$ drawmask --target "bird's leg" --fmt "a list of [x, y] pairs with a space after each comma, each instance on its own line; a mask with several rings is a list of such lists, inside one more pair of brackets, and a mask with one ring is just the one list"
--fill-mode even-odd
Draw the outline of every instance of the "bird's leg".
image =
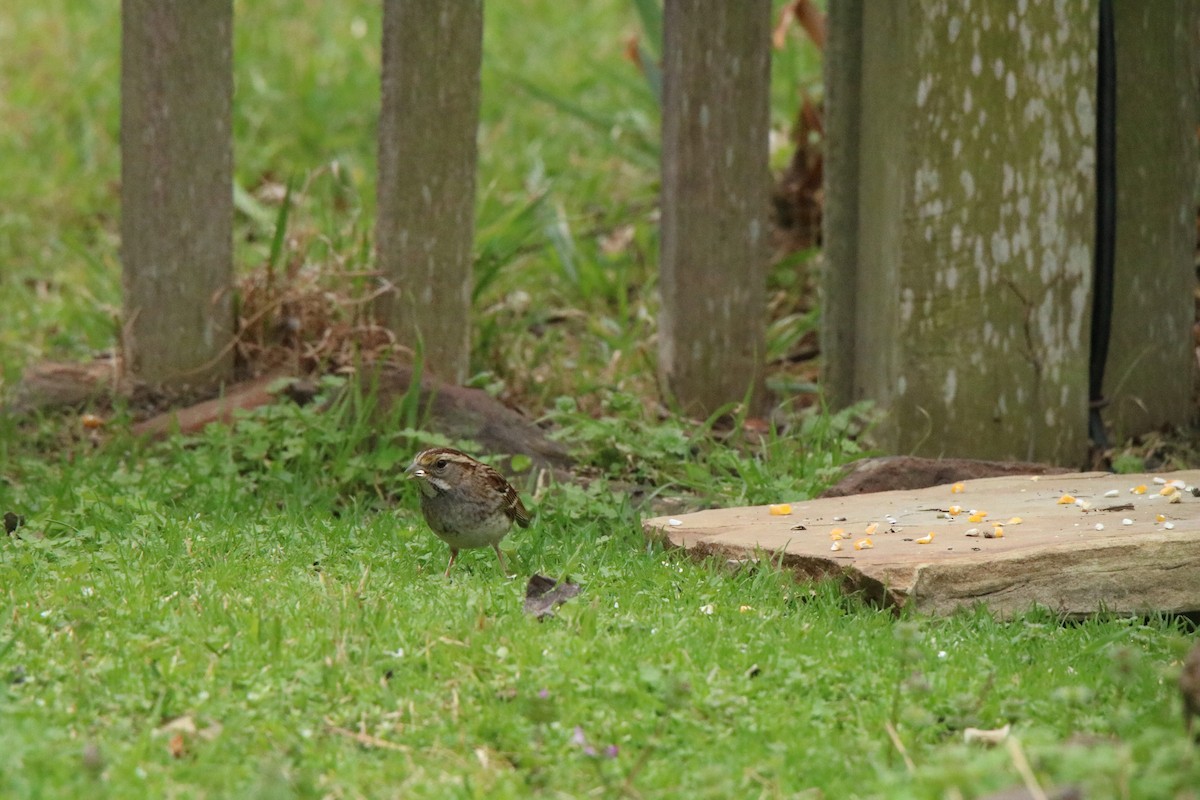
[[507, 566], [501, 550], [498, 543], [492, 545], [493, 548], [497, 556], [502, 569], [506, 576], [511, 576], [511, 574], [507, 568]]
[[449, 578], [451, 568], [454, 564], [457, 558], [458, 554], [458, 550], [455, 548], [451, 548], [451, 555], [443, 577]]

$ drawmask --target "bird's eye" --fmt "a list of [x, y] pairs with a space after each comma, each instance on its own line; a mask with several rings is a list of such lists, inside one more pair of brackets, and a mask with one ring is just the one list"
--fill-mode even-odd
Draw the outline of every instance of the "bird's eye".
[[441, 470], [445, 468], [448, 463], [446, 459], [440, 459], [434, 463], [435, 469]]

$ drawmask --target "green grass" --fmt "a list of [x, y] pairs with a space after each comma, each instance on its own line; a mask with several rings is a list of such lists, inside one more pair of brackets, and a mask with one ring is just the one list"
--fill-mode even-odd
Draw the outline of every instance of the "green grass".
[[[731, 573], [719, 562], [696, 563], [643, 540], [637, 510], [604, 483], [554, 486], [536, 498], [537, 522], [504, 543], [519, 574], [569, 576], [584, 592], [540, 624], [521, 612], [523, 581], [504, 579], [489, 552], [466, 552], [450, 581], [440, 578], [447, 551], [420, 523], [411, 489], [396, 478], [417, 433], [406, 430], [380, 440], [342, 415], [280, 405], [194, 439], [145, 446], [119, 439], [96, 451], [84, 442], [60, 444], [57, 456], [17, 459], [0, 490], [0, 507], [24, 513], [27, 525], [0, 543], [0, 794], [6, 797], [65, 796], [529, 796], [790, 796], [816, 786], [829, 797], [972, 797], [1020, 782], [1008, 750], [963, 744], [964, 728], [1010, 725], [1043, 783], [1079, 782], [1088, 797], [1182, 797], [1200, 776], [1197, 754], [1182, 734], [1173, 674], [1189, 637], [1176, 621], [1104, 618], [1068, 624], [1038, 610], [1005, 624], [978, 610], [943, 619], [893, 615], [763, 565]], [[648, 448], [636, 471], [664, 485], [686, 485], [695, 465], [676, 458], [677, 448], [691, 449], [724, 483], [708, 489], [716, 502], [792, 496], [752, 477], [764, 471], [795, 477], [794, 497], [809, 493], [824, 458], [838, 460], [839, 432], [813, 433], [807, 455], [779, 447], [714, 461], [707, 436], [669, 423], [647, 423]], [[610, 433], [578, 421], [568, 440], [594, 447]], [[887, 734], [892, 724], [914, 766], [911, 771]]]
[[[657, 108], [651, 87], [622, 56], [626, 37], [641, 30], [635, 2], [487, 4], [476, 254], [474, 381], [546, 415], [581, 461], [590, 482], [523, 489], [538, 518], [504, 543], [518, 575], [570, 576], [584, 591], [541, 624], [522, 614], [523, 580], [505, 580], [489, 552], [465, 552], [451, 580], [440, 578], [448, 551], [419, 521], [414, 492], [396, 476], [427, 434], [411, 430], [411, 417], [373, 422], [344, 405], [328, 413], [279, 405], [194, 437], [149, 444], [129, 440], [119, 408], [96, 447], [70, 416], [20, 422], [0, 416], [0, 511], [24, 515], [27, 524], [0, 543], [0, 797], [818, 797], [975, 797], [1022, 782], [1009, 749], [963, 744], [964, 728], [1010, 725], [1043, 786], [1079, 782], [1087, 797], [1196, 797], [1200, 758], [1183, 736], [1174, 675], [1194, 632], [1179, 620], [1102, 618], [1070, 624], [1037, 610], [1003, 623], [976, 609], [945, 619], [896, 616], [763, 565], [730, 573], [721, 562], [697, 563], [643, 539], [634, 497], [718, 506], [810, 497], [858, 450], [856, 414], [793, 413], [787, 435], [718, 437], [707, 424], [660, 415], [654, 407]], [[76, 358], [115, 346], [120, 285], [117, 238], [119, 3], [13, 0], [0, 23], [0, 391], [39, 358]], [[242, 272], [285, 262], [332, 277], [371, 266], [380, 3], [258, 0], [236, 4], [237, 261]], [[817, 324], [803, 302], [807, 254], [774, 270], [771, 354], [781, 357]], [[773, 126], [784, 133], [797, 106], [796, 84], [817, 84], [819, 57], [796, 45], [776, 55]], [[280, 185], [294, 187], [285, 239], [275, 238]], [[893, 726], [912, 768], [887, 732]]]

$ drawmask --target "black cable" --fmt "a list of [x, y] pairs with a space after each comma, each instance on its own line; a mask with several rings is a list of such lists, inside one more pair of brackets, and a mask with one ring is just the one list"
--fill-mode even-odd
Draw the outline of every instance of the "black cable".
[[1089, 382], [1089, 439], [1095, 452], [1101, 454], [1108, 449], [1108, 439], [1101, 412], [1106, 402], [1102, 391], [1108, 353], [1113, 310], [1116, 221], [1116, 51], [1112, 0], [1099, 0], [1099, 13], [1096, 130], [1096, 202], [1093, 289], [1093, 302], [1090, 337]]

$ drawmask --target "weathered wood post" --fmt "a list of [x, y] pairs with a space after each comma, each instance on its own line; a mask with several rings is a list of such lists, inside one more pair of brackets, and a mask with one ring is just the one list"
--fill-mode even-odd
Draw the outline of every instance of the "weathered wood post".
[[828, 139], [842, 149], [827, 165], [828, 224], [827, 303], [825, 350], [832, 398], [871, 399], [885, 412], [880, 432], [885, 447], [896, 452], [1042, 460], [1081, 465], [1087, 452], [1087, 361], [1094, 220], [1094, 184], [1096, 1], [984, 0], [969, 9], [928, 0], [831, 4], [829, 70], [860, 71], [858, 87], [840, 83], [829, 98]]
[[1117, 441], [1169, 424], [1184, 424], [1192, 414], [1194, 362], [1193, 354], [1195, 213], [1197, 170], [1197, 124], [1200, 118], [1200, 2], [1193, 0], [1142, 3], [1113, 2], [1117, 55], [1116, 142], [1117, 193], [1114, 309], [1103, 395], [1110, 401], [1103, 415], [1113, 426]]
[[380, 298], [376, 310], [381, 320], [395, 331], [402, 345], [423, 349], [425, 367], [445, 380], [462, 382], [469, 369], [470, 309], [483, 11], [481, 0], [385, 0], [383, 22], [382, 105], [379, 130], [378, 212], [376, 238], [379, 267], [392, 290]]
[[[1089, 370], [1096, 210], [1097, 53], [1099, 0], [982, 0], [969, 8], [927, 0], [876, 3], [842, 0], [830, 6], [825, 306], [824, 350], [829, 397], [836, 405], [869, 398], [884, 412], [880, 433], [885, 447], [895, 452], [1029, 459], [1081, 466], [1086, 461]], [[1197, 1], [1175, 0], [1156, 4], [1116, 3], [1116, 293], [1104, 387], [1120, 436], [1187, 419], [1193, 368], [1190, 352], [1192, 227], [1194, 217]]]
[[233, 363], [232, 246], [232, 0], [122, 0], [121, 134], [122, 172], [120, 229], [124, 288], [123, 347], [126, 371], [135, 379], [153, 386], [202, 385], [228, 377]]
[[662, 305], [659, 328], [659, 359], [662, 385], [685, 412], [703, 415], [750, 396], [755, 405], [764, 400], [763, 379], [769, 183], [768, 150], [770, 41], [770, 0], [666, 0], [664, 11], [664, 66], [661, 251], [660, 278]]

